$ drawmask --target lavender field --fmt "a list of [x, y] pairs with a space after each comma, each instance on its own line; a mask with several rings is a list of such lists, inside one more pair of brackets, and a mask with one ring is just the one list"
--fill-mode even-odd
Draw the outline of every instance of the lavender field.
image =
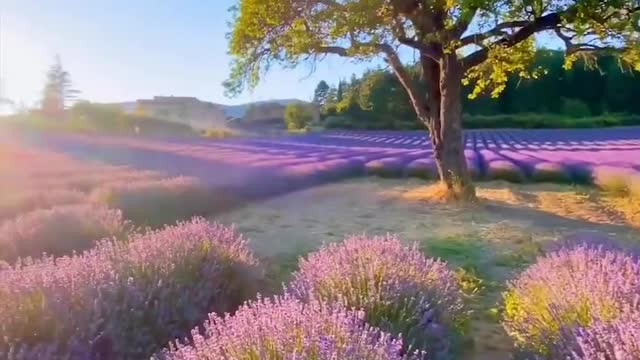
[[[422, 132], [329, 132], [276, 137], [211, 140], [200, 138], [155, 138], [23, 133], [5, 134], [0, 142], [0, 359], [318, 359], [433, 360], [456, 359], [509, 359], [514, 355], [527, 359], [616, 360], [636, 359], [640, 351], [639, 313], [640, 265], [637, 248], [640, 189], [640, 128], [597, 130], [520, 130], [468, 131], [465, 136], [467, 162], [478, 183], [479, 204], [467, 208], [433, 203], [420, 190], [438, 177], [428, 140]], [[575, 230], [589, 230], [570, 237]]]
[[[231, 189], [233, 194], [244, 199], [282, 193], [298, 188], [342, 178], [369, 175], [392, 177], [418, 177], [428, 179], [438, 178], [430, 143], [423, 132], [362, 132], [344, 131], [294, 136], [225, 140], [204, 140], [182, 139], [159, 140], [116, 137], [97, 137], [68, 135], [44, 139], [30, 139], [40, 145], [85, 158], [169, 173], [174, 176], [195, 176], [216, 189]], [[516, 130], [468, 131], [465, 136], [465, 154], [470, 171], [479, 180], [506, 180], [515, 182], [542, 181], [573, 183], [603, 183], [615, 178], [634, 186], [640, 167], [640, 128], [616, 128], [585, 130]]]

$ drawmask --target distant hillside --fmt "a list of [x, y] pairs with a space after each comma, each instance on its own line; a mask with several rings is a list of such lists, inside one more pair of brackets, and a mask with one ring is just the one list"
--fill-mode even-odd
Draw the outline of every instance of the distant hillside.
[[291, 103], [301, 102], [305, 103], [307, 102], [297, 99], [275, 99], [277, 100], [260, 101], [237, 105], [230, 105], [216, 104], [222, 107], [225, 113], [228, 118], [243, 118], [250, 107], [254, 106], [258, 106], [276, 103], [277, 104], [285, 106]]

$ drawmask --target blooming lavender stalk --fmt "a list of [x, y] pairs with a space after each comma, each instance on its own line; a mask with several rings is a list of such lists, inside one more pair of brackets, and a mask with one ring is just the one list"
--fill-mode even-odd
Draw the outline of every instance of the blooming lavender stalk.
[[367, 322], [395, 335], [402, 334], [409, 346], [426, 350], [435, 358], [446, 358], [449, 351], [449, 343], [452, 328], [460, 325], [464, 315], [461, 292], [454, 273], [449, 270], [444, 262], [427, 258], [415, 247], [406, 247], [394, 236], [380, 237], [354, 236], [339, 244], [331, 244], [301, 260], [299, 266], [300, 270], [296, 273], [288, 289], [291, 294], [303, 299], [316, 298], [333, 303], [343, 303], [350, 308], [362, 308], [365, 312]]
[[204, 326], [204, 333], [193, 329], [191, 346], [175, 343], [154, 357], [161, 360], [221, 359], [300, 360], [304, 359], [323, 360], [339, 359], [344, 360], [418, 360], [421, 354], [417, 353], [402, 355], [402, 341], [364, 323], [362, 311], [349, 311], [342, 307], [313, 300], [306, 303], [287, 295], [270, 299], [261, 299], [245, 304], [232, 316], [227, 315], [223, 318], [212, 313]]
[[552, 345], [560, 339], [561, 329], [577, 326], [589, 326], [596, 323], [606, 323], [617, 319], [626, 308], [638, 306], [634, 303], [640, 288], [640, 264], [636, 258], [621, 251], [587, 244], [571, 248], [564, 248], [541, 257], [518, 278], [509, 284], [508, 291], [504, 294], [505, 308], [505, 316], [503, 326], [519, 347], [542, 354], [548, 353]]
[[164, 228], [166, 229], [131, 236], [128, 243], [104, 241], [80, 256], [59, 259], [45, 258], [32, 263], [20, 263], [11, 269], [0, 271], [0, 329], [3, 336], [0, 340], [0, 358], [5, 358], [12, 354], [24, 354], [15, 359], [70, 358], [93, 352], [112, 353], [116, 359], [138, 359], [148, 357], [161, 346], [176, 338], [182, 338], [212, 311], [221, 312], [230, 311], [255, 293], [256, 276], [260, 275], [258, 264], [249, 251], [244, 240], [231, 229], [199, 219]]

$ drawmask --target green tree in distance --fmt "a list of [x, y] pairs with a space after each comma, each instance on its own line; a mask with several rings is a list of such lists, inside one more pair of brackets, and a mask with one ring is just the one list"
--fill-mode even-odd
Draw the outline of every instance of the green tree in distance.
[[48, 116], [55, 118], [60, 118], [63, 114], [66, 107], [69, 103], [75, 99], [79, 91], [73, 89], [70, 75], [62, 66], [60, 57], [56, 55], [55, 60], [47, 72], [45, 86], [43, 92], [43, 96], [41, 108], [43, 113]]
[[[463, 147], [461, 94], [463, 83], [474, 83], [473, 97], [490, 90], [497, 97], [505, 87], [510, 75], [514, 73], [524, 78], [536, 77], [538, 72], [528, 70], [535, 53], [535, 35], [545, 32], [554, 35], [564, 43], [565, 62], [568, 68], [580, 57], [586, 58], [601, 53], [616, 55], [624, 65], [640, 68], [640, 1], [635, 0], [332, 0], [240, 0], [233, 19], [229, 46], [234, 62], [229, 79], [225, 83], [229, 94], [239, 94], [246, 88], [255, 87], [264, 73], [273, 65], [293, 67], [304, 61], [317, 61], [329, 54], [365, 61], [378, 56], [383, 57], [408, 94], [417, 117], [429, 130], [440, 178], [454, 199], [475, 199], [475, 192], [464, 157]], [[403, 46], [419, 53], [422, 87], [415, 85], [397, 52]]]
[[294, 102], [287, 105], [285, 112], [285, 122], [288, 130], [299, 130], [304, 129], [312, 122], [313, 118], [313, 114], [308, 105], [301, 103]]
[[316, 104], [321, 107], [325, 107], [329, 93], [330, 88], [329, 84], [325, 81], [321, 80], [318, 84], [314, 92], [314, 96], [313, 101]]

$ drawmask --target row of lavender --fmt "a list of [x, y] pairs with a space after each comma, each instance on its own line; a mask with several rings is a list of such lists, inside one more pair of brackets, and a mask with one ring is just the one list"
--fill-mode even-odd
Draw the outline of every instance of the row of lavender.
[[[175, 139], [167, 140], [132, 138], [67, 136], [36, 141], [73, 154], [96, 158], [117, 164], [194, 176], [205, 180], [215, 188], [233, 188], [233, 193], [244, 199], [283, 192], [292, 189], [344, 177], [359, 176], [367, 174], [394, 177], [412, 176], [433, 179], [437, 178], [437, 168], [433, 158], [433, 152], [423, 133], [332, 132], [299, 136], [213, 141], [202, 139]], [[469, 131], [465, 137], [465, 158], [474, 178], [490, 180], [500, 179], [517, 182], [538, 181], [589, 183], [611, 182], [612, 178], [631, 187], [640, 182], [640, 128], [598, 130], [521, 130]]]
[[80, 161], [59, 153], [28, 148], [21, 144], [5, 143], [0, 148], [0, 261], [14, 262], [18, 257], [34, 256], [39, 257], [44, 253], [59, 256], [91, 248], [96, 240], [106, 237], [124, 239], [135, 226], [160, 226], [167, 223], [173, 223], [178, 219], [188, 219], [195, 215], [209, 213], [214, 203], [222, 201], [221, 197], [211, 193], [208, 188], [196, 178], [170, 177], [158, 172], [137, 170], [124, 166], [112, 166], [101, 163]]
[[[134, 235], [126, 242], [104, 241], [81, 255], [54, 259], [47, 257], [0, 270], [0, 356], [4, 359], [142, 359], [151, 356], [156, 359], [373, 359], [449, 359], [461, 350], [460, 342], [468, 316], [462, 291], [456, 276], [444, 262], [426, 257], [414, 246], [407, 246], [394, 237], [351, 237], [341, 243], [328, 245], [300, 260], [299, 268], [280, 296], [252, 300], [235, 310], [242, 301], [252, 298], [261, 287], [264, 272], [242, 238], [230, 229], [198, 219], [159, 230]], [[504, 296], [504, 326], [522, 352], [532, 359], [608, 360], [633, 360], [640, 351], [640, 258], [623, 248], [587, 242], [568, 243], [548, 252], [510, 284]]]

